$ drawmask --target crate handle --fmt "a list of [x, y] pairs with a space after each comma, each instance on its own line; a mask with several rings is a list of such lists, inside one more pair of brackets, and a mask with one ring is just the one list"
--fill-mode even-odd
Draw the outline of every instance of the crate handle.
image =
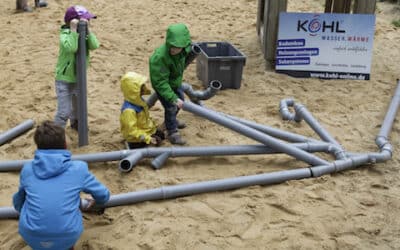
[[219, 45], [217, 43], [207, 43], [207, 48], [215, 48]]
[[220, 66], [220, 70], [224, 70], [227, 71], [231, 70], [231, 66]]

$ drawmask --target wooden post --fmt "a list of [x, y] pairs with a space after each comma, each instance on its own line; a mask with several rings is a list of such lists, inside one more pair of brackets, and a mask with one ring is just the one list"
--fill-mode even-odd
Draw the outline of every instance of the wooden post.
[[353, 9], [353, 13], [356, 14], [373, 14], [375, 13], [376, 5], [376, 0], [355, 0], [355, 3]]
[[282, 12], [286, 12], [287, 8], [287, 0], [259, 0], [258, 8], [259, 7], [258, 13], [260, 14], [258, 26], [258, 33], [260, 37], [262, 48], [266, 61], [274, 64], [276, 55], [276, 46], [278, 33], [279, 13]]
[[351, 9], [352, 0], [326, 0], [325, 3], [325, 13], [350, 13]]
[[332, 13], [343, 13], [344, 9], [344, 4], [345, 0], [334, 0], [334, 3], [332, 7]]
[[257, 15], [257, 22], [256, 24], [257, 34], [260, 35], [260, 27], [263, 26], [264, 20], [264, 8], [265, 0], [258, 0]]
[[352, 0], [345, 0], [344, 9], [344, 13], [350, 13], [351, 11]]
[[332, 6], [333, 0], [326, 0], [325, 3], [325, 11], [323, 12], [327, 13], [331, 13], [332, 11]]

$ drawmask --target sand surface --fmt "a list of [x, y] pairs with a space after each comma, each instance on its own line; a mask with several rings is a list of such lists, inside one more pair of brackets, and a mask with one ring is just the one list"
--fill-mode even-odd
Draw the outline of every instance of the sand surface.
[[[134, 0], [111, 1], [101, 0], [81, 1], [49, 0], [49, 6], [30, 13], [14, 13], [14, 1], [0, 1], [0, 133], [5, 131], [30, 118], [38, 122], [55, 117], [56, 101], [53, 74], [58, 51], [58, 30], [62, 22], [65, 8], [80, 2], [99, 17], [91, 23], [102, 47], [92, 53], [91, 64], [88, 74], [89, 146], [78, 148], [78, 134], [67, 127], [68, 144], [73, 153], [105, 152], [124, 149], [119, 129], [119, 109], [123, 100], [118, 81], [123, 73], [133, 70], [148, 76], [148, 59], [154, 49], [164, 41], [166, 28], [170, 23], [183, 22], [188, 25], [194, 41], [227, 41], [239, 48], [247, 57], [241, 88], [237, 90], [225, 90], [204, 103], [210, 108], [281, 129], [318, 138], [305, 122], [298, 123], [282, 121], [279, 112], [279, 100], [290, 97], [303, 104], [346, 150], [357, 152], [374, 152], [378, 150], [374, 142], [400, 76], [400, 30], [390, 23], [400, 16], [400, 8], [386, 2], [378, 3], [371, 77], [370, 81], [298, 79], [266, 70], [256, 30], [257, 0], [142, 1]], [[103, 215], [84, 214], [85, 230], [74, 249], [331, 249], [400, 249], [400, 201], [399, 152], [400, 124], [396, 118], [390, 138], [393, 148], [393, 159], [384, 163], [362, 166], [357, 169], [311, 179], [295, 180], [271, 186], [256, 186], [230, 191], [205, 194], [107, 209]], [[127, 174], [118, 172], [118, 162], [90, 163], [91, 171], [116, 194], [164, 186], [306, 167], [305, 163], [288, 156], [270, 155], [250, 156], [170, 158], [161, 170], [156, 171], [151, 168], [149, 159], [141, 161], [133, 171]], [[187, 112], [183, 112], [179, 115], [189, 126], [181, 131], [190, 146], [256, 144], [252, 140]], [[35, 148], [33, 142], [33, 129], [0, 147], [0, 160], [31, 159]], [[0, 249], [29, 249], [18, 234], [18, 220], [0, 220]], [[19, 172], [0, 173], [0, 206], [11, 206], [11, 196], [18, 190]], [[323, 0], [294, 0], [289, 2], [289, 11], [323, 12]], [[198, 90], [203, 86], [196, 76], [196, 66], [194, 62], [186, 71], [184, 78]], [[163, 112], [158, 102], [151, 112], [157, 122], [162, 122]], [[331, 156], [322, 155], [331, 162]], [[163, 146], [171, 146], [166, 141]]]

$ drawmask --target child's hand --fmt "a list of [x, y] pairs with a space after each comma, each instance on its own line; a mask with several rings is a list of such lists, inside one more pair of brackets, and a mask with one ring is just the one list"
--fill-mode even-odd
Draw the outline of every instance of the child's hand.
[[180, 99], [178, 98], [176, 102], [175, 103], [179, 109], [182, 109], [184, 102]]
[[70, 30], [76, 32], [77, 32], [77, 28], [79, 21], [78, 19], [72, 19], [70, 22]]
[[155, 134], [151, 136], [151, 139], [150, 144], [157, 146], [159, 146], [161, 144], [162, 140], [158, 135]]
[[[81, 202], [80, 207], [81, 211], [87, 211], [91, 209], [95, 204], [96, 203], [94, 199], [92, 198], [86, 198], [82, 199]], [[82, 202], [82, 200], [86, 201], [84, 202]]]
[[150, 144], [153, 145], [158, 145], [158, 141], [156, 137], [151, 137]]

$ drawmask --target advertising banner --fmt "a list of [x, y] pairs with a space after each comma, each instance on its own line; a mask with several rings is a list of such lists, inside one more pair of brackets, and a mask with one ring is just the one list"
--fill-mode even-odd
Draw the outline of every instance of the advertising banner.
[[375, 15], [367, 14], [344, 14], [328, 13], [324, 14], [308, 13], [291, 13], [281, 12], [280, 14], [276, 56], [276, 71], [280, 73], [285, 73], [297, 77], [313, 77], [327, 79], [349, 79], [370, 80], [371, 63], [375, 25]]

